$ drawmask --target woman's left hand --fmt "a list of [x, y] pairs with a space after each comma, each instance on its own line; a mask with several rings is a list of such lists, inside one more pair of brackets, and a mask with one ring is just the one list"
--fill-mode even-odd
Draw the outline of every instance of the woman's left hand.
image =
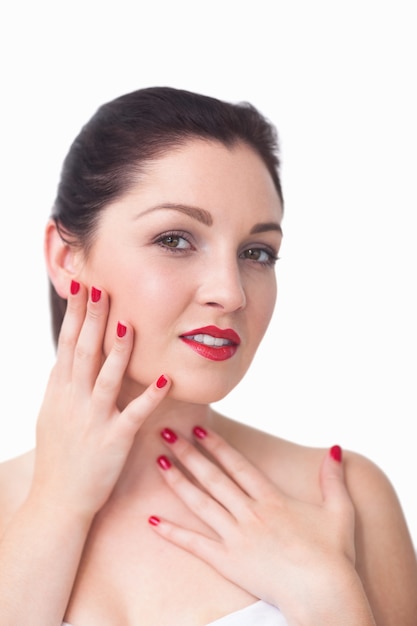
[[199, 444], [207, 454], [202, 454], [198, 448], [184, 438], [169, 433], [166, 439], [170, 452], [196, 481], [188, 480], [178, 465], [170, 462], [166, 456], [160, 457], [158, 462], [166, 482], [177, 495], [214, 533], [203, 534], [181, 527], [172, 521], [153, 516], [148, 520], [161, 536], [206, 562], [226, 578], [255, 596], [282, 608], [287, 607], [290, 615], [299, 603], [309, 606], [328, 602], [339, 579], [341, 588], [351, 579], [354, 568], [354, 508], [345, 486], [341, 458], [337, 459], [340, 448], [335, 448], [324, 457], [320, 471], [322, 502], [318, 505], [301, 501], [285, 494], [268, 478], [215, 432], [196, 427], [193, 431]]

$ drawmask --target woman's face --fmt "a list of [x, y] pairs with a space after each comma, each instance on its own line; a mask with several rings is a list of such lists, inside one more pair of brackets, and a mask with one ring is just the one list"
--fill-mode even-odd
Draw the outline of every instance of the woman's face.
[[95, 242], [87, 258], [82, 261], [79, 277], [84, 283], [107, 290], [111, 302], [108, 328], [105, 340], [105, 352], [111, 348], [118, 319], [128, 321], [134, 326], [135, 342], [127, 373], [130, 382], [140, 389], [154, 380], [163, 372], [173, 379], [172, 397], [192, 402], [203, 403], [217, 401], [229, 392], [245, 374], [271, 318], [276, 298], [276, 281], [273, 263], [281, 242], [282, 206], [272, 180], [260, 156], [243, 144], [228, 148], [219, 143], [193, 140], [148, 165], [146, 173], [130, 191], [106, 208], [101, 217]]

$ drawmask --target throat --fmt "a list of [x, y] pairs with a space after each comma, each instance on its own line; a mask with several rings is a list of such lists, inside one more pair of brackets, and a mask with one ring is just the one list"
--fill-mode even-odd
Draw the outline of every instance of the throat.
[[209, 428], [217, 430], [218, 416], [209, 406], [188, 405], [181, 410], [172, 410], [156, 412], [143, 423], [136, 436], [122, 472], [114, 489], [109, 502], [122, 497], [133, 497], [133, 502], [136, 497], [145, 498], [151, 493], [159, 490], [164, 483], [157, 466], [157, 458], [163, 454], [169, 456], [170, 452], [163, 440], [161, 433], [166, 427], [178, 435], [194, 443], [193, 429], [197, 426]]

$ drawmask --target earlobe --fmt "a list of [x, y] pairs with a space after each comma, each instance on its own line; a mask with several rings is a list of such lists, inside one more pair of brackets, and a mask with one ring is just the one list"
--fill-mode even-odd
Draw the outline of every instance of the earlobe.
[[44, 241], [44, 251], [48, 274], [51, 281], [55, 289], [59, 296], [66, 299], [68, 295], [69, 286], [72, 279], [76, 275], [75, 253], [75, 249], [63, 240], [59, 232], [56, 224], [54, 220], [50, 219], [46, 225]]

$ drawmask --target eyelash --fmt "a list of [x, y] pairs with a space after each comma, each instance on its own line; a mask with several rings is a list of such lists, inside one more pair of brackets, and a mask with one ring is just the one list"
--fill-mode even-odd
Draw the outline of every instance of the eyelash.
[[[190, 235], [188, 233], [181, 231], [172, 231], [161, 234], [157, 237], [154, 242], [164, 249], [170, 252], [175, 253], [184, 253], [188, 251], [193, 248], [193, 247], [189, 240]], [[188, 243], [188, 247], [184, 248], [171, 247], [164, 242], [169, 238], [176, 239], [182, 239]]]
[[[189, 240], [190, 235], [188, 233], [181, 231], [171, 231], [159, 235], [153, 242], [165, 250], [174, 254], [183, 254], [195, 249]], [[264, 247], [258, 247], [252, 246], [241, 252], [238, 258], [248, 258], [248, 260], [262, 266], [273, 267], [279, 258], [272, 249]], [[264, 261], [254, 260], [243, 256], [247, 253], [254, 251], [266, 254], [268, 258]], [[188, 245], [182, 248], [168, 246], [166, 242], [170, 237], [173, 240], [184, 240]]]
[[263, 253], [267, 255], [267, 260], [265, 261], [254, 260], [249, 258], [248, 260], [252, 261], [260, 265], [271, 267], [273, 267], [279, 258], [272, 250], [253, 246], [247, 249], [242, 253], [241, 253], [240, 257], [246, 253], [255, 251], [261, 254]]

